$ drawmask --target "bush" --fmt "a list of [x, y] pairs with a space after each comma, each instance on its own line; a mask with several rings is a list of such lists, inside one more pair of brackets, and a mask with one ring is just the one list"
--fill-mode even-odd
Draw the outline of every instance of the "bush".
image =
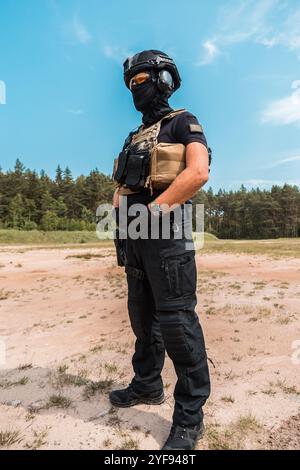
[[39, 227], [38, 226], [34, 221], [25, 221], [25, 222], [22, 228], [27, 231], [35, 230]]

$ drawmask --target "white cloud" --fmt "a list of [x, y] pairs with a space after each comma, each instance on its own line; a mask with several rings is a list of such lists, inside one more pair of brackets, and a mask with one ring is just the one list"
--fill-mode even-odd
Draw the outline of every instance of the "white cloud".
[[67, 112], [74, 115], [78, 116], [84, 114], [85, 111], [82, 109], [68, 109]]
[[271, 168], [272, 166], [272, 168], [289, 163], [297, 161], [300, 161], [300, 155], [296, 156], [290, 157], [288, 157], [277, 161], [272, 164], [268, 167]]
[[278, 100], [276, 100], [268, 104], [266, 108], [261, 115], [261, 119], [262, 123], [271, 123], [284, 125], [289, 124], [295, 123], [300, 125], [300, 87], [299, 80], [292, 82], [292, 92], [290, 95]]
[[[258, 2], [257, 0], [237, 0], [234, 2], [230, 2], [230, 5], [220, 9], [216, 29], [212, 37], [207, 39], [204, 44], [208, 44], [212, 42], [218, 52], [235, 44], [247, 41], [251, 41], [262, 45], [269, 48], [281, 45], [292, 51], [296, 52], [300, 56], [300, 6], [296, 7], [292, 6], [288, 3], [283, 3], [278, 0], [262, 0]], [[206, 60], [207, 51], [204, 50], [199, 61], [195, 65], [206, 65], [212, 63], [218, 54], [214, 54], [210, 60]]]
[[205, 41], [202, 45], [204, 50], [203, 53], [202, 59], [194, 65], [200, 66], [209, 64], [213, 62], [215, 58], [219, 53], [219, 49], [218, 48], [213, 41], [214, 40], [207, 40], [209, 41]]
[[0, 105], [5, 105], [6, 103], [6, 85], [4, 81], [0, 80]]
[[84, 25], [77, 16], [74, 16], [73, 21], [73, 28], [75, 35], [79, 41], [80, 43], [84, 45], [89, 43], [91, 40], [91, 36], [90, 34]]
[[134, 54], [133, 52], [129, 51], [122, 47], [118, 46], [105, 45], [103, 49], [103, 52], [106, 57], [110, 58], [115, 61], [119, 64], [122, 65], [126, 59]]
[[298, 88], [300, 88], [300, 80], [296, 80], [292, 82], [291, 88], [294, 90]]
[[74, 14], [72, 20], [65, 26], [64, 31], [67, 36], [71, 42], [75, 42], [80, 44], [82, 45], [86, 45], [91, 42], [92, 38], [92, 37], [86, 26], [84, 25], [82, 21], [77, 14]]

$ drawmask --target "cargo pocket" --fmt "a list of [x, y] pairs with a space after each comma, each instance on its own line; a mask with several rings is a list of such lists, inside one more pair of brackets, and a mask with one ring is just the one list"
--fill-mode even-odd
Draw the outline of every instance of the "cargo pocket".
[[194, 293], [196, 289], [197, 278], [197, 274], [195, 260], [194, 256], [188, 256], [188, 258], [184, 259], [180, 264], [180, 269], [181, 283], [183, 295], [191, 293]]
[[185, 255], [179, 255], [172, 257], [163, 258], [162, 263], [162, 267], [164, 270], [168, 286], [169, 292], [168, 298], [174, 298], [183, 296], [195, 293], [196, 287], [196, 269], [194, 256], [183, 254]]
[[161, 323], [161, 329], [166, 349], [169, 356], [175, 364], [189, 364], [192, 359], [192, 349], [188, 343], [186, 337], [184, 325], [177, 323], [173, 323], [168, 322], [164, 323]]

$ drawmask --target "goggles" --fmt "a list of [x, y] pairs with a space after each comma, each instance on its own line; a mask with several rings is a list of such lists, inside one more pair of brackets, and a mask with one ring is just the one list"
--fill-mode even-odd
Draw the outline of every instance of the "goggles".
[[149, 80], [151, 77], [150, 73], [148, 72], [140, 72], [130, 79], [129, 84], [129, 88], [131, 91], [134, 87], [142, 84]]

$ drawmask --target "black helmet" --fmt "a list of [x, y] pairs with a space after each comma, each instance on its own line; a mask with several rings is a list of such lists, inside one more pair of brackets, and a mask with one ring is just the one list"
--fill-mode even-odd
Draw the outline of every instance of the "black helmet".
[[123, 65], [124, 67], [124, 80], [128, 89], [129, 87], [129, 82], [132, 77], [138, 73], [142, 71], [149, 70], [156, 70], [159, 72], [163, 70], [169, 71], [173, 79], [174, 85], [173, 91], [175, 91], [179, 88], [181, 83], [181, 79], [178, 71], [173, 59], [163, 52], [156, 50], [148, 50], [135, 54], [134, 56], [127, 58]]

